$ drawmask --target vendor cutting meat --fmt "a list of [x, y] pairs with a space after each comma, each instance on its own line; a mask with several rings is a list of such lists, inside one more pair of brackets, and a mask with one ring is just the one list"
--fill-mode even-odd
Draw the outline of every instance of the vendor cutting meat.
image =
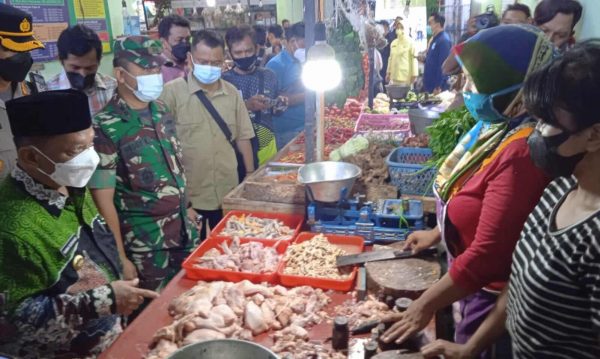
[[122, 315], [128, 315], [146, 299], [158, 296], [155, 292], [137, 288], [137, 279], [130, 281], [119, 281], [121, 268], [114, 237], [96, 208], [89, 193], [84, 187], [95, 169], [99, 159], [92, 145], [94, 137], [87, 96], [75, 89], [45, 92], [12, 100], [6, 103], [9, 120], [18, 154], [17, 165], [9, 176], [0, 183], [0, 353], [26, 358], [81, 357], [98, 354], [112, 343], [122, 330]]
[[[418, 231], [408, 237], [406, 247], [416, 252], [444, 240], [451, 256], [451, 265], [448, 273], [411, 305], [406, 312], [386, 319], [397, 322], [384, 334], [384, 340], [401, 342], [425, 327], [437, 310], [459, 301], [461, 318], [456, 324], [456, 342], [463, 343], [468, 340], [492, 308], [510, 273], [511, 257], [527, 216], [533, 209], [550, 179], [531, 160], [526, 138], [534, 131], [535, 123], [527, 114], [523, 105], [521, 88], [528, 75], [551, 60], [555, 51], [540, 31], [532, 27], [520, 25], [507, 25], [482, 31], [454, 49], [456, 57], [468, 79], [464, 94], [466, 107], [478, 122], [460, 142], [440, 169], [434, 187], [438, 203], [438, 227], [429, 231]], [[508, 336], [496, 346], [496, 354], [503, 358], [511, 356]]]

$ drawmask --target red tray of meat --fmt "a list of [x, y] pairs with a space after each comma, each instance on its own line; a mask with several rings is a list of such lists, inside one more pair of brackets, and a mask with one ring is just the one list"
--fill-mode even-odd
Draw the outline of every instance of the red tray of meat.
[[410, 122], [407, 114], [374, 114], [362, 113], [356, 123], [355, 132], [361, 134], [390, 135], [403, 138], [411, 136]]
[[221, 280], [232, 282], [238, 282], [246, 279], [256, 283], [266, 282], [277, 285], [277, 270], [289, 243], [288, 241], [280, 241], [249, 239], [209, 238], [202, 243], [184, 262], [182, 266], [186, 271], [186, 276], [191, 279], [208, 281]]
[[[277, 272], [281, 284], [290, 287], [307, 285], [315, 288], [328, 289], [346, 292], [352, 289], [357, 273], [356, 266], [349, 270], [350, 275], [344, 278], [336, 279], [323, 276], [312, 276], [285, 274], [288, 263], [284, 257], [281, 262]], [[293, 242], [292, 246], [288, 247], [288, 251], [295, 245], [312, 240], [314, 237], [322, 235], [327, 239], [327, 242], [344, 251], [346, 255], [362, 253], [364, 249], [364, 238], [357, 236], [352, 236], [303, 232], [298, 235], [297, 239]], [[331, 272], [337, 274], [337, 269], [332, 269], [332, 264], [330, 261], [328, 265], [320, 265], [326, 273], [330, 267]], [[308, 260], [303, 260], [299, 255], [297, 260], [303, 262], [303, 269], [307, 269], [311, 266]], [[311, 243], [311, 248], [306, 248], [309, 252], [314, 248], [318, 247], [318, 243]], [[335, 258], [333, 258], [333, 267], [335, 264]], [[304, 249], [297, 250], [304, 252]]]
[[[211, 232], [211, 237], [222, 238], [232, 238], [236, 236], [245, 239], [284, 240], [291, 242], [297, 236], [304, 221], [304, 216], [297, 214], [287, 214], [260, 212], [238, 211], [230, 211], [226, 215]], [[260, 223], [263, 219], [267, 224], [261, 228]], [[289, 226], [289, 231], [284, 228]]]

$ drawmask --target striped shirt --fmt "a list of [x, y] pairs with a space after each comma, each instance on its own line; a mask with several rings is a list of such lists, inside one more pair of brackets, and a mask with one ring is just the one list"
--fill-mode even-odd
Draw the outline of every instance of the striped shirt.
[[575, 179], [560, 178], [551, 183], [545, 191], [541, 200], [528, 219], [522, 232], [513, 257], [512, 273], [510, 278], [507, 327], [513, 340], [513, 348], [516, 358], [600, 358], [600, 211], [573, 225], [559, 230], [555, 228], [556, 212], [566, 197], [576, 186]]

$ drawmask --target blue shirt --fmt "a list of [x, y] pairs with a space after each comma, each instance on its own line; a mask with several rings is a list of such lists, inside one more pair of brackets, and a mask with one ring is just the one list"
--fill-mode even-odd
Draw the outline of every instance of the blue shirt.
[[[291, 94], [302, 93], [305, 91], [301, 81], [301, 72], [302, 68], [300, 63], [285, 50], [283, 50], [268, 62], [266, 67], [275, 73], [279, 87], [279, 92]], [[288, 109], [280, 115], [273, 117], [273, 125], [276, 134], [283, 134], [292, 132], [297, 134], [304, 129], [305, 110], [304, 103], [288, 107]], [[286, 143], [278, 144], [278, 146], [282, 146]]]
[[442, 65], [448, 56], [450, 52], [452, 44], [450, 38], [446, 32], [443, 31], [435, 36], [432, 40], [426, 55], [423, 79], [424, 90], [430, 93], [439, 87], [443, 90], [447, 90], [449, 86], [447, 82], [448, 77], [443, 75], [442, 70]]

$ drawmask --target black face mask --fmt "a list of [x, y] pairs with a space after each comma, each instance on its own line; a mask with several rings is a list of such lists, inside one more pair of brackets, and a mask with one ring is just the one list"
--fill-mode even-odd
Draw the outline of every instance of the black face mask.
[[186, 61], [187, 55], [187, 54], [191, 49], [191, 47], [189, 43], [185, 42], [181, 42], [176, 45], [172, 46], [171, 53], [178, 63], [182, 63]]
[[4, 59], [0, 59], [0, 77], [7, 81], [14, 82], [21, 82], [25, 80], [27, 74], [31, 68], [33, 60], [29, 51], [24, 53], [18, 53], [8, 58]]
[[243, 71], [248, 71], [253, 68], [256, 64], [257, 60], [257, 58], [256, 54], [251, 56], [233, 60], [236, 66], [237, 67]]
[[73, 89], [76, 89], [81, 91], [89, 89], [95, 84], [95, 79], [96, 73], [89, 74], [84, 77], [80, 74], [75, 72], [67, 72], [66, 74], [69, 81]]
[[539, 130], [535, 130], [528, 139], [528, 143], [530, 150], [530, 155], [535, 165], [553, 178], [560, 177], [568, 177], [572, 175], [577, 165], [584, 157], [586, 153], [582, 153], [567, 157], [563, 156], [558, 153], [558, 147], [570, 138], [572, 134], [565, 132], [554, 136], [544, 137]]

